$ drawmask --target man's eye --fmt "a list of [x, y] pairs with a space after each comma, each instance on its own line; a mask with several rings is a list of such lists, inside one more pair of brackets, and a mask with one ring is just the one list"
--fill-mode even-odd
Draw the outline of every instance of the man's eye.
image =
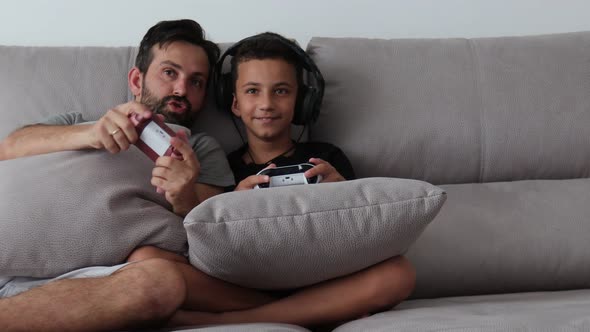
[[164, 69], [166, 70], [163, 70], [164, 75], [171, 77], [174, 77], [176, 73], [174, 70], [168, 69]]
[[252, 88], [250, 89], [248, 89], [244, 92], [247, 94], [254, 94], [258, 91], [256, 89]]
[[192, 85], [196, 87], [201, 87], [205, 84], [204, 83], [202, 79], [193, 79], [191, 82]]
[[281, 88], [275, 90], [275, 94], [280, 95], [284, 95], [288, 93], [289, 91], [287, 89]]

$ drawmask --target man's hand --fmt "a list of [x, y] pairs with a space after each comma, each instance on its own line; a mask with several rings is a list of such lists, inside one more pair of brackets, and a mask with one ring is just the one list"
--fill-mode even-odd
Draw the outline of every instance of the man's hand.
[[[236, 187], [234, 190], [235, 191], [247, 190], [254, 189], [255, 186], [260, 184], [263, 183], [267, 183], [270, 181], [270, 177], [267, 175], [251, 175], [242, 180]], [[274, 168], [277, 166], [274, 164], [270, 164], [269, 166], [264, 169], [272, 168]]]
[[310, 158], [309, 162], [315, 165], [315, 166], [304, 173], [304, 177], [310, 178], [318, 175], [322, 175], [322, 182], [332, 182], [345, 181], [345, 178], [329, 163], [319, 158]]
[[150, 118], [152, 114], [145, 105], [134, 101], [119, 105], [112, 109], [108, 110], [104, 116], [99, 119], [96, 123], [89, 128], [88, 133], [89, 145], [96, 149], [105, 149], [111, 153], [116, 153], [127, 150], [129, 146], [137, 141], [138, 137], [135, 127], [136, 123], [135, 119], [132, 119], [128, 116], [132, 113], [137, 114], [140, 119]]
[[196, 189], [196, 184], [200, 171], [200, 164], [192, 148], [188, 143], [188, 139], [185, 132], [181, 130], [171, 140], [171, 144], [175, 149], [177, 154], [169, 157], [165, 156], [160, 157], [156, 160], [156, 164], [152, 172], [151, 184], [157, 187], [159, 192], [163, 192], [167, 201], [172, 204], [174, 213], [184, 216], [197, 205], [199, 204], [199, 200]]

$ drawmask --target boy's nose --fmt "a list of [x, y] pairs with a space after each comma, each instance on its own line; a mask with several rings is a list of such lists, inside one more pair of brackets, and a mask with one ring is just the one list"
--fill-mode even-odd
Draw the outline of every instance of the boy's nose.
[[273, 107], [273, 101], [272, 94], [267, 93], [263, 93], [260, 98], [258, 108], [261, 110], [271, 110]]

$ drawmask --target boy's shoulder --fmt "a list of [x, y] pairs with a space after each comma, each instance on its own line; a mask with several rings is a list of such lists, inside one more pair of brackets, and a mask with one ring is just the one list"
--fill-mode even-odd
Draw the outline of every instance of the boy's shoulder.
[[324, 142], [313, 141], [309, 142], [301, 142], [297, 144], [297, 148], [300, 149], [310, 152], [322, 152], [339, 151], [340, 149], [336, 146], [330, 143]]

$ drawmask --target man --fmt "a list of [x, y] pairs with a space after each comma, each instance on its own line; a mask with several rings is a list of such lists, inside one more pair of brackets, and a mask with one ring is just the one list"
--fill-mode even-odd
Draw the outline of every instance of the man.
[[[134, 112], [145, 119], [152, 116], [151, 110], [164, 117], [166, 122], [175, 123], [190, 128], [196, 114], [203, 106], [210, 70], [219, 56], [219, 49], [216, 44], [204, 38], [204, 33], [198, 23], [188, 20], [160, 22], [149, 30], [141, 42], [135, 66], [128, 73], [128, 85], [136, 100], [115, 107], [107, 111], [105, 115], [95, 123], [71, 126], [85, 121], [79, 112], [56, 116], [44, 123], [25, 127], [10, 134], [0, 145], [0, 160], [65, 150], [88, 149], [105, 149], [113, 154], [127, 150], [138, 138], [135, 128], [128, 115]], [[199, 203], [209, 197], [222, 192], [224, 186], [234, 181], [229, 175], [229, 168], [222, 149], [212, 138], [202, 134], [191, 136], [190, 144], [196, 149], [192, 150], [188, 143], [176, 138], [171, 143], [182, 155], [182, 160], [171, 158], [160, 158], [156, 163], [151, 183], [165, 191], [166, 199], [172, 204], [174, 212], [183, 216]], [[198, 160], [196, 155], [207, 155], [207, 160]], [[181, 131], [180, 138], [185, 137]]]
[[[221, 282], [204, 274], [184, 262], [156, 258], [110, 267], [91, 267], [72, 272], [51, 280], [0, 277], [0, 331], [106, 331], [164, 324], [172, 317], [186, 309], [204, 308], [211, 311], [243, 309], [267, 303], [271, 299]], [[17, 130], [0, 143], [0, 159], [10, 159], [30, 155], [77, 149], [104, 149], [112, 153], [124, 152], [138, 138], [128, 114], [135, 113], [144, 118], [163, 116], [166, 121], [190, 127], [194, 115], [202, 108], [210, 71], [219, 55], [219, 47], [204, 38], [204, 32], [198, 23], [190, 20], [162, 21], [148, 30], [141, 43], [135, 66], [128, 74], [128, 81], [135, 100], [112, 108], [95, 123], [85, 124], [80, 114], [66, 114], [55, 117], [42, 124], [28, 126]], [[194, 135], [189, 140], [182, 133], [170, 142], [183, 158], [159, 157], [153, 170], [152, 184], [161, 189], [177, 214], [184, 215], [206, 198], [222, 192], [222, 188], [234, 182], [223, 151], [215, 141], [203, 134]], [[201, 287], [203, 298], [194, 299], [187, 295], [187, 287]], [[207, 157], [198, 160], [199, 154]]]

